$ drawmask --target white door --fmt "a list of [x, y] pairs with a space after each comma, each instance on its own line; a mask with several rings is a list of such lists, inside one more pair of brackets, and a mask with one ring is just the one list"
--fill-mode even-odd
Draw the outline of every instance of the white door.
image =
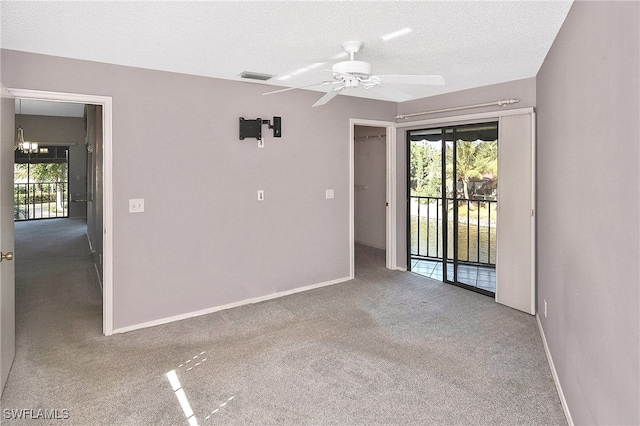
[[13, 257], [14, 247], [13, 188], [13, 168], [14, 158], [13, 147], [15, 136], [14, 126], [15, 118], [15, 101], [2, 84], [1, 89], [0, 114], [0, 248], [3, 257], [0, 263], [0, 395], [4, 388], [15, 354], [15, 274]]

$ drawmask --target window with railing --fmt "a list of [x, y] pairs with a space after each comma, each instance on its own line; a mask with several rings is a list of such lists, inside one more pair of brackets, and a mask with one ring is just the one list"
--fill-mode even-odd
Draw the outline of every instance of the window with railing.
[[68, 187], [68, 147], [58, 146], [49, 147], [42, 146], [35, 152], [16, 151], [14, 167], [14, 219], [17, 221], [37, 219], [68, 217], [69, 194]]
[[[482, 265], [495, 265], [496, 259], [497, 200], [457, 199], [458, 207], [458, 251], [457, 256], [460, 262]], [[412, 257], [428, 259], [441, 259], [443, 255], [443, 229], [446, 223], [449, 235], [453, 235], [453, 199], [448, 198], [446, 211], [447, 221], [443, 220], [443, 198], [430, 196], [410, 196], [410, 215], [411, 219], [410, 234], [410, 252]], [[447, 249], [447, 258], [454, 258], [454, 247], [450, 240]]]
[[456, 260], [460, 263], [493, 268], [496, 262], [497, 224], [497, 146], [497, 123], [482, 123], [475, 125], [416, 130], [408, 132], [409, 208], [409, 257], [419, 259], [441, 259]]

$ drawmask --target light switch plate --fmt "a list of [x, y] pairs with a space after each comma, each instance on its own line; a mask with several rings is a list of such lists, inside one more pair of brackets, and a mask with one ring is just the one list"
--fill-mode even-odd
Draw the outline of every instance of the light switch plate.
[[144, 212], [144, 199], [129, 199], [129, 213], [137, 213]]
[[326, 199], [333, 199], [334, 197], [334, 189], [327, 189], [326, 192]]

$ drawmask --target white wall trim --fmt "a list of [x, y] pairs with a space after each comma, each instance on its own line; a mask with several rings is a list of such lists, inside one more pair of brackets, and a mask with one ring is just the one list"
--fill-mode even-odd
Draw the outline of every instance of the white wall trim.
[[11, 88], [8, 91], [16, 98], [75, 103], [102, 105], [103, 119], [103, 223], [103, 333], [107, 336], [113, 334], [113, 198], [112, 165], [112, 98], [108, 96], [93, 95]]
[[349, 136], [349, 275], [350, 279], [355, 279], [355, 128], [354, 119], [350, 119]]
[[112, 331], [115, 334], [122, 333], [169, 323], [177, 321], [213, 313], [238, 307], [275, 299], [293, 294], [315, 289], [341, 283], [352, 279], [351, 276], [337, 279], [281, 292], [274, 293], [267, 295], [248, 299], [228, 304], [196, 311], [137, 324], [135, 325], [118, 328]]
[[532, 207], [530, 236], [531, 250], [531, 283], [533, 283], [531, 287], [531, 298], [530, 313], [535, 315], [536, 311], [537, 266], [536, 259], [536, 246], [537, 242], [536, 237], [537, 207], [536, 201], [537, 197], [536, 192], [536, 184], [537, 180], [536, 171], [536, 117], [535, 112], [532, 111], [530, 115], [531, 117], [531, 198], [531, 207]]
[[397, 197], [396, 185], [397, 177], [397, 154], [396, 123], [388, 121], [350, 118], [350, 144], [349, 163], [350, 171], [349, 184], [350, 222], [349, 226], [350, 230], [350, 269], [351, 277], [355, 278], [355, 256], [354, 252], [355, 232], [355, 126], [385, 127], [386, 137], [386, 199], [388, 205], [386, 209], [386, 268], [393, 270], [397, 269]]
[[568, 405], [562, 389], [562, 387], [555, 367], [547, 342], [541, 322], [538, 314], [536, 314], [536, 318], [546, 355], [551, 371], [553, 378], [560, 400], [567, 422], [569, 426], [573, 426], [574, 425]]
[[94, 261], [94, 270], [95, 270], [99, 285], [100, 292], [104, 295], [104, 288], [102, 282], [102, 280], [100, 276], [100, 272], [96, 263]]
[[528, 108], [510, 109], [506, 109], [489, 112], [452, 116], [413, 121], [403, 121], [395, 123], [396, 128], [419, 127], [434, 125], [445, 125], [455, 123], [468, 121], [483, 120], [497, 119], [502, 116], [517, 115], [525, 114], [534, 112], [534, 108], [530, 107]]
[[397, 240], [396, 236], [397, 230], [397, 158], [397, 145], [395, 124], [391, 124], [386, 127], [386, 135], [387, 139], [386, 144], [387, 153], [386, 158], [387, 180], [387, 203], [386, 250], [386, 268], [393, 270], [397, 270]]

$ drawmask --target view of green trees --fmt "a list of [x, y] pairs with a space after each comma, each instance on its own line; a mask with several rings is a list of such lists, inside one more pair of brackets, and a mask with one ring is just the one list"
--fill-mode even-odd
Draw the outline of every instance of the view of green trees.
[[14, 163], [14, 219], [19, 220], [44, 217], [63, 217], [67, 215], [68, 163]]
[[[470, 196], [477, 195], [481, 186], [483, 195], [489, 195], [487, 190], [497, 181], [497, 140], [495, 141], [458, 141], [456, 146], [457, 156], [456, 170], [458, 198], [470, 199]], [[412, 143], [410, 160], [411, 196], [427, 196], [440, 197], [442, 193], [442, 157], [441, 142], [422, 141]], [[446, 153], [447, 198], [453, 198], [453, 148], [451, 143], [447, 143]], [[472, 185], [473, 181], [479, 184]]]
[[[470, 199], [469, 187], [469, 183], [473, 181], [480, 181], [485, 178], [495, 182], [497, 179], [497, 141], [459, 141], [457, 145], [457, 164], [456, 162], [457, 181], [462, 183], [462, 194], [464, 199]], [[447, 166], [447, 175], [451, 177], [453, 170], [453, 165]], [[450, 155], [450, 148], [447, 155]]]
[[412, 143], [410, 153], [410, 172], [411, 180], [410, 184], [412, 196], [430, 196], [437, 197], [441, 196], [442, 181], [441, 172], [441, 142], [429, 142], [425, 140]]
[[496, 203], [498, 168], [498, 140], [486, 141], [480, 139], [456, 141], [455, 178], [454, 173], [453, 142], [447, 142], [444, 150], [445, 160], [445, 184], [447, 202], [443, 205], [442, 142], [425, 140], [412, 140], [410, 150], [410, 197], [430, 197], [428, 198], [412, 198], [410, 203], [411, 219], [411, 253], [416, 255], [437, 258], [443, 256], [443, 207], [445, 208], [448, 224], [449, 244], [446, 249], [448, 258], [454, 258], [453, 245], [454, 207], [457, 207], [458, 249], [457, 256], [458, 260], [488, 264], [495, 264], [496, 223], [497, 219]]
[[23, 163], [14, 165], [14, 181], [19, 182], [19, 181], [42, 182], [52, 182], [67, 181], [67, 163], [39, 163], [33, 164]]

